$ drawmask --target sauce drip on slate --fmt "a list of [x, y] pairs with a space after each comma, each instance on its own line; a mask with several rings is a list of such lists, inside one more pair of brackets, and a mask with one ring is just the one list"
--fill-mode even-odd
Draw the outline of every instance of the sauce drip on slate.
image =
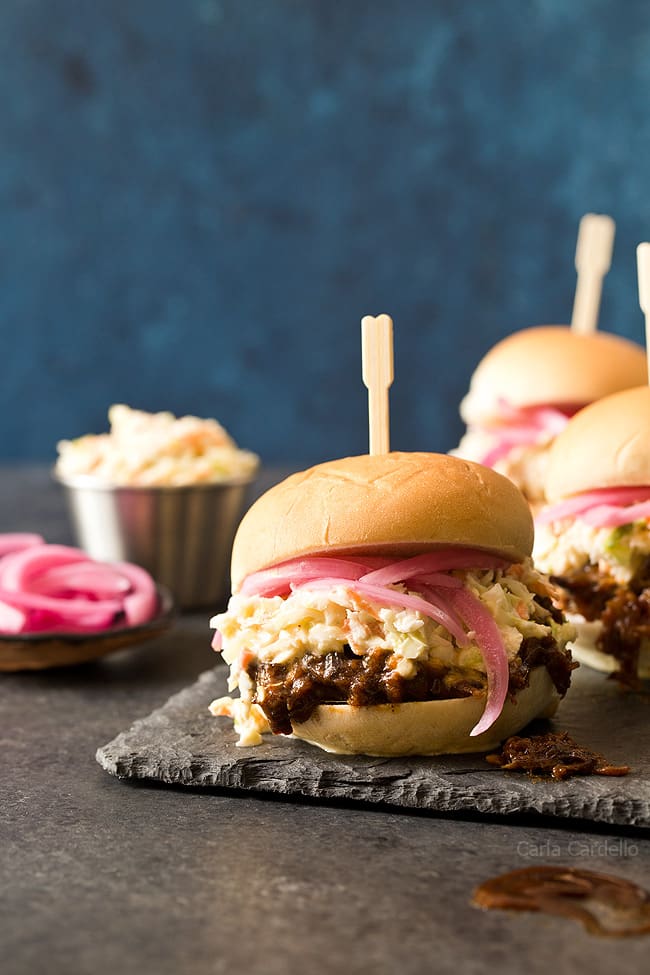
[[529, 867], [504, 874], [486, 881], [475, 890], [472, 902], [477, 906], [487, 909], [505, 909], [537, 912], [569, 918], [583, 924], [589, 933], [600, 936], [623, 937], [650, 933], [650, 892], [620, 877], [574, 868], [558, 866]]
[[514, 736], [505, 741], [500, 752], [485, 756], [487, 761], [506, 770], [523, 771], [541, 776], [548, 776], [561, 780], [573, 775], [590, 775], [621, 776], [630, 773], [630, 766], [618, 766], [610, 763], [600, 754], [574, 741], [566, 732], [535, 735], [526, 738]]

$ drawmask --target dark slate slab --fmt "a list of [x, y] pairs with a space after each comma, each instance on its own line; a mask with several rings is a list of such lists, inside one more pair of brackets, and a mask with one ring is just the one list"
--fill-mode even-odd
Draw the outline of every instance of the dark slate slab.
[[649, 754], [650, 696], [622, 694], [613, 682], [583, 667], [576, 673], [571, 691], [551, 725], [556, 730], [567, 730], [577, 741], [603, 752], [609, 761], [632, 765], [632, 773], [624, 778], [576, 777], [560, 782], [531, 779], [525, 775], [493, 768], [480, 756], [391, 759], [331, 755], [298, 740], [269, 736], [263, 745], [253, 748], [237, 748], [230, 720], [212, 717], [207, 708], [212, 699], [225, 693], [226, 669], [220, 666], [201, 675], [196, 683], [171, 698], [166, 704], [97, 751], [97, 761], [110, 773], [124, 779], [140, 779], [198, 787], [216, 787], [332, 799], [356, 800], [393, 806], [450, 812], [465, 811], [502, 815], [531, 813], [650, 828], [650, 759]]

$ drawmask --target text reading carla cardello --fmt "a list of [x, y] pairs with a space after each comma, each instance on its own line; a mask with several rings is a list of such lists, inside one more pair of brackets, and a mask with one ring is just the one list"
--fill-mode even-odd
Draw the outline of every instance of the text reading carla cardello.
[[516, 852], [520, 857], [528, 859], [542, 859], [567, 857], [578, 858], [625, 858], [638, 856], [639, 848], [636, 843], [626, 838], [580, 838], [561, 844], [553, 840], [546, 840], [542, 842], [536, 842], [527, 840], [519, 842], [516, 847]]

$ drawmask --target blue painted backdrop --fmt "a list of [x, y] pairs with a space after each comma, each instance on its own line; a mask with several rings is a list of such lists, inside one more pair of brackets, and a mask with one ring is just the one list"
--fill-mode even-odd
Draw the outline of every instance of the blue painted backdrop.
[[311, 460], [366, 449], [366, 412], [360, 377], [359, 319], [364, 313], [390, 312], [396, 323], [396, 379], [391, 396], [393, 446], [404, 449], [448, 449], [461, 433], [456, 407], [478, 358], [496, 340], [520, 326], [569, 319], [574, 285], [573, 255], [578, 219], [587, 210], [609, 212], [618, 220], [615, 262], [605, 288], [602, 325], [632, 337], [643, 337], [636, 292], [634, 247], [650, 235], [650, 10], [646, 0], [139, 0], [3, 0], [0, 9], [0, 329], [4, 357], [0, 393], [0, 458], [51, 458], [56, 439], [102, 428], [110, 402], [218, 416], [241, 442], [269, 460]]

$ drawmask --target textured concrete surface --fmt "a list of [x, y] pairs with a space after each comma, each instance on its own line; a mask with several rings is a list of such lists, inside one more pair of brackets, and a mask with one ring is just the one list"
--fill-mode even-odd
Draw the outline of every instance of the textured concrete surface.
[[606, 754], [608, 760], [632, 765], [633, 771], [627, 778], [576, 777], [560, 782], [536, 780], [490, 767], [481, 756], [444, 756], [433, 758], [375, 759], [359, 756], [332, 756], [299, 741], [268, 736], [262, 746], [238, 749], [231, 721], [213, 718], [208, 711], [210, 701], [227, 693], [225, 668], [219, 667], [202, 675], [194, 685], [172, 698], [164, 706], [97, 751], [98, 762], [109, 772], [121, 778], [146, 779], [190, 786], [215, 786], [325, 799], [346, 799], [436, 811], [472, 811], [488, 815], [532, 813], [621, 824], [650, 827], [650, 758], [647, 747], [648, 702], [639, 695], [625, 700], [617, 688], [597, 674], [583, 668], [550, 728], [568, 731], [576, 740]]
[[108, 403], [122, 400], [142, 406], [218, 415], [242, 443], [273, 459], [317, 459], [362, 451], [366, 443], [365, 397], [360, 380], [359, 319], [364, 313], [390, 312], [396, 320], [396, 378], [392, 393], [392, 442], [401, 449], [448, 449], [461, 433], [456, 408], [476, 361], [496, 339], [523, 325], [568, 320], [574, 289], [573, 255], [578, 218], [588, 210], [610, 212], [619, 221], [615, 257], [604, 291], [603, 324], [641, 340], [634, 249], [650, 228], [648, 83], [650, 72], [650, 13], [646, 0], [530, 0], [409, 0], [407, 8], [394, 0], [183, 0], [112, 0], [3, 0], [0, 11], [0, 200], [3, 218], [0, 246], [0, 339], [9, 361], [0, 390], [0, 457], [49, 458], [59, 438], [104, 428]]
[[[496, 872], [541, 863], [562, 863], [613, 873], [646, 886], [650, 872], [650, 841], [642, 830], [516, 817], [477, 821], [468, 814], [444, 817], [351, 805], [321, 806], [297, 798], [283, 801], [218, 791], [143, 786], [116, 781], [96, 764], [95, 749], [189, 684], [213, 662], [206, 617], [182, 617], [176, 632], [98, 663], [57, 672], [3, 676], [0, 680], [0, 936], [3, 975], [28, 975], [45, 970], [51, 975], [217, 975], [242, 971], [254, 975], [320, 975], [339, 970], [361, 975], [451, 973], [518, 975], [523, 966], [530, 975], [644, 971], [647, 964], [648, 939], [609, 942], [593, 938], [569, 922], [536, 916], [482, 913], [468, 905], [473, 887]], [[66, 540], [63, 502], [43, 470], [14, 473], [0, 470], [0, 529], [29, 528]]]

